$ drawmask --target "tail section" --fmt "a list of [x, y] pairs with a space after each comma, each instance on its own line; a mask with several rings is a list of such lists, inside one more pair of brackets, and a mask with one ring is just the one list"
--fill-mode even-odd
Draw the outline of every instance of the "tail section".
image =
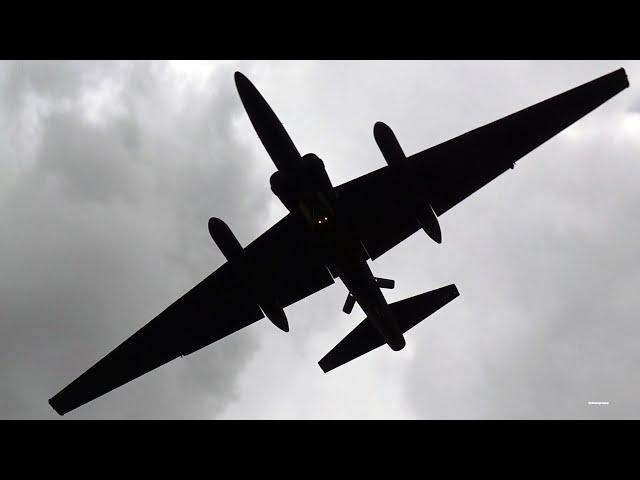
[[[457, 297], [459, 293], [455, 285], [453, 284], [444, 287], [396, 302], [390, 305], [393, 315], [399, 326], [402, 333], [407, 331]], [[376, 330], [367, 317], [326, 355], [319, 361], [319, 365], [325, 373], [346, 363], [385, 344], [384, 340]]]

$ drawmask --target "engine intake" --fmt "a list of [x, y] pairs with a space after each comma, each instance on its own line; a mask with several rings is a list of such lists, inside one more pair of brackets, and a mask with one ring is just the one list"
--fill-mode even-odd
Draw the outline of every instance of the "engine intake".
[[[256, 281], [256, 275], [252, 268], [244, 261], [243, 252], [243, 248], [231, 230], [225, 222], [218, 218], [213, 217], [209, 219], [208, 225], [209, 233], [216, 244], [227, 260], [232, 264], [238, 278], [248, 291], [250, 291], [256, 302], [266, 317], [277, 327], [286, 332], [290, 331], [286, 315], [283, 308], [280, 305], [275, 295], [264, 288], [264, 282]], [[263, 286], [259, 290], [258, 286]]]
[[208, 226], [209, 233], [219, 249], [228, 261], [234, 261], [241, 256], [243, 249], [241, 245], [231, 230], [225, 222], [218, 218], [213, 217], [209, 219]]
[[276, 171], [270, 178], [270, 184], [272, 192], [276, 195], [289, 211], [294, 206], [296, 199], [299, 195], [299, 191], [296, 185], [295, 178], [291, 174], [287, 174], [281, 171]]
[[418, 194], [418, 187], [415, 182], [415, 178], [410, 171], [408, 160], [391, 128], [382, 122], [377, 122], [374, 126], [374, 137], [387, 163], [397, 174], [398, 178], [402, 185], [398, 187], [402, 195], [406, 195], [411, 208], [418, 223], [425, 233], [437, 243], [442, 243], [442, 238], [441, 231], [437, 217], [432, 207], [429, 203], [424, 204]]
[[323, 194], [327, 198], [334, 198], [335, 192], [327, 173], [323, 161], [316, 155], [312, 153], [303, 156], [296, 168], [292, 168], [285, 171], [281, 170], [276, 171], [270, 178], [270, 184], [272, 192], [276, 195], [289, 211], [295, 210], [301, 201], [307, 201], [311, 198], [315, 198], [317, 194]]

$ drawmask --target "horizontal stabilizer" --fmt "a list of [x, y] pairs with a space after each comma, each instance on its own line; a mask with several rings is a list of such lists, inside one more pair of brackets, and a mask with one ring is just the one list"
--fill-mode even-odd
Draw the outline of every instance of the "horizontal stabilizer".
[[[444, 287], [396, 302], [390, 305], [393, 316], [398, 323], [400, 330], [404, 333], [457, 297], [459, 293], [455, 285], [453, 284]], [[325, 373], [381, 346], [386, 342], [376, 330], [371, 322], [366, 318], [326, 355], [319, 361], [319, 365]]]

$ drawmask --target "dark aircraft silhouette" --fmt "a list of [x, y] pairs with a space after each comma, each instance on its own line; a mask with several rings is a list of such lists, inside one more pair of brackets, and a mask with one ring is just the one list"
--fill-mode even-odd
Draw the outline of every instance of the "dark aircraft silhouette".
[[343, 311], [350, 313], [356, 301], [367, 317], [318, 363], [325, 373], [386, 343], [394, 351], [405, 347], [404, 333], [459, 295], [453, 284], [388, 305], [380, 288], [393, 288], [394, 281], [374, 277], [366, 261], [378, 258], [421, 228], [433, 241], [442, 242], [438, 217], [504, 172], [514, 167], [515, 162], [630, 85], [622, 68], [556, 96], [416, 154], [406, 157], [390, 127], [378, 121], [374, 127], [374, 137], [388, 165], [333, 188], [322, 161], [312, 153], [301, 156], [278, 118], [251, 82], [238, 71], [235, 75], [236, 86], [245, 109], [259, 137], [278, 170], [270, 177], [271, 189], [290, 212], [244, 249], [226, 224], [218, 218], [209, 219], [209, 233], [228, 261], [48, 401], [52, 407], [62, 415], [180, 356], [194, 352], [265, 317], [284, 332], [290, 330], [284, 308], [334, 283], [338, 276], [349, 291]]

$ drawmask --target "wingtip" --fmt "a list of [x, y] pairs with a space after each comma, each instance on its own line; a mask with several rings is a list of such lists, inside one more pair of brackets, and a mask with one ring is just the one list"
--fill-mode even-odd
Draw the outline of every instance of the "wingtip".
[[622, 74], [624, 77], [625, 86], [623, 87], [626, 88], [630, 86], [629, 78], [625, 69], [621, 67], [620, 69]]
[[317, 363], [325, 374], [329, 372], [329, 371], [333, 369], [329, 367], [324, 360], [326, 359], [324, 358]]
[[616, 78], [616, 82], [619, 79], [621, 89], [629, 88], [630, 84], [627, 73], [624, 67], [621, 67], [605, 76], [609, 77]]
[[48, 400], [49, 405], [52, 407], [52, 408], [58, 415], [63, 416], [66, 412], [61, 409], [55, 400], [55, 397], [53, 397]]

